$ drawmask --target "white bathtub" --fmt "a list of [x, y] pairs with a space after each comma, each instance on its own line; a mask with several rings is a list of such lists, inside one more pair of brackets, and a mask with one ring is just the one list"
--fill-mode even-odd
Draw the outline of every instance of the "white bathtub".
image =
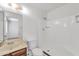
[[49, 56], [44, 53], [43, 52], [43, 51], [50, 55], [51, 56], [75, 56], [73, 52], [72, 51], [65, 48], [60, 47], [57, 47], [53, 48], [42, 48], [44, 49], [40, 48], [36, 48], [31, 50], [31, 56]]
[[41, 50], [44, 51], [50, 55], [53, 56], [75, 56], [71, 51], [65, 48], [57, 47], [53, 48], [51, 48], [45, 49], [47, 48], [43, 49]]

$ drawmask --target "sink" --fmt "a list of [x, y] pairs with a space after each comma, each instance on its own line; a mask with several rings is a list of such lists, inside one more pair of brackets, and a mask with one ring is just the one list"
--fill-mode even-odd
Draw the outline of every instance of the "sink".
[[0, 52], [4, 51], [8, 51], [13, 49], [14, 48], [15, 48], [20, 45], [20, 42], [8, 41], [6, 42], [5, 42], [3, 46], [0, 47]]

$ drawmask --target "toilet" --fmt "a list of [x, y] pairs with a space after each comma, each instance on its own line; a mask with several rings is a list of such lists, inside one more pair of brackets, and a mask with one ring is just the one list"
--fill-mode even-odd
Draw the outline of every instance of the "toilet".
[[43, 54], [42, 49], [38, 48], [37, 45], [36, 40], [31, 40], [33, 41], [27, 41], [28, 47], [28, 56], [43, 56]]
[[43, 53], [41, 49], [39, 48], [36, 48], [32, 49], [32, 52], [33, 56], [43, 56]]

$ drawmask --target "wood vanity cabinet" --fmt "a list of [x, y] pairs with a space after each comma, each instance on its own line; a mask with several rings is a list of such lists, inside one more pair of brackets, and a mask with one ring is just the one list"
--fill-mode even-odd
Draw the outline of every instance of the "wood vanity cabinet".
[[27, 48], [23, 48], [23, 49], [18, 50], [8, 54], [4, 55], [5, 56], [26, 56], [27, 54]]

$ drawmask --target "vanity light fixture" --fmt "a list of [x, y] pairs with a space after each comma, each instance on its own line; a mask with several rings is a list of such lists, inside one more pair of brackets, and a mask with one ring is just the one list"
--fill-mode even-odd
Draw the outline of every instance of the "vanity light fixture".
[[27, 7], [26, 9], [26, 7], [19, 4], [13, 3], [9, 3], [9, 5], [10, 7], [18, 12], [21, 12], [23, 14], [29, 14], [29, 11]]
[[1, 6], [5, 8], [8, 8], [18, 11], [22, 10], [22, 6], [20, 4], [14, 3], [0, 3]]
[[17, 12], [21, 12], [23, 14], [28, 15], [29, 13], [28, 7], [27, 9], [25, 6], [15, 3], [0, 3], [0, 4], [2, 7], [11, 9]]
[[18, 4], [14, 3], [8, 3], [8, 6], [14, 10], [18, 11], [21, 10], [22, 10], [22, 6]]

